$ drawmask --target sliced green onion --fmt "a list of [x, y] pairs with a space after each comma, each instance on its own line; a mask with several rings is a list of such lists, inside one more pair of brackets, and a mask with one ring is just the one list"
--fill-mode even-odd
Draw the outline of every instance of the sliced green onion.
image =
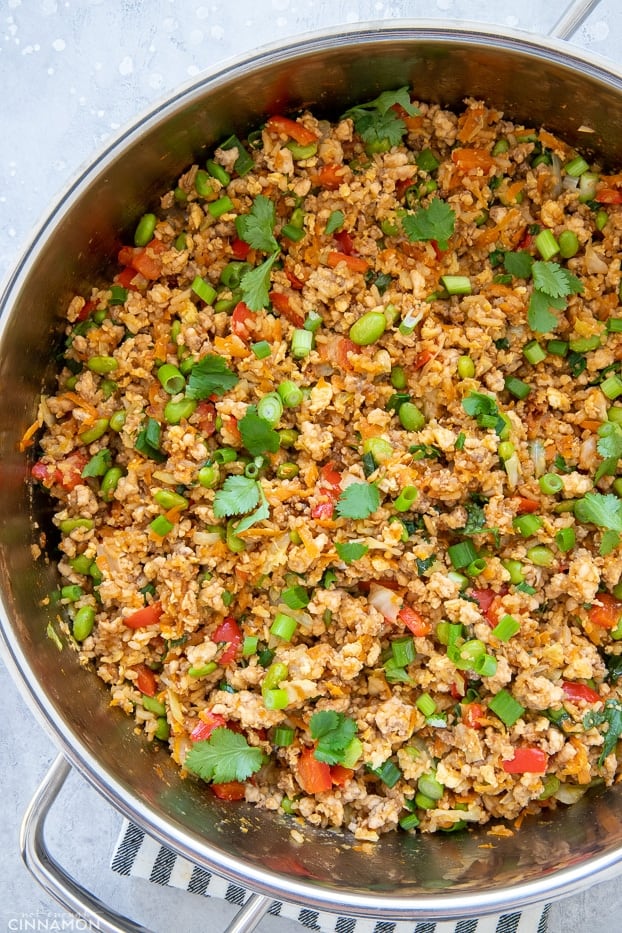
[[472, 578], [477, 576], [481, 574], [487, 567], [487, 561], [483, 558], [479, 557], [474, 560], [467, 566], [465, 571], [468, 577]]
[[416, 813], [410, 813], [403, 817], [399, 821], [399, 827], [405, 831], [409, 831], [416, 828], [420, 825], [420, 820]]
[[111, 305], [120, 305], [124, 303], [128, 296], [128, 289], [116, 284], [113, 284], [110, 289], [111, 296], [109, 303]]
[[311, 333], [315, 333], [319, 329], [323, 322], [322, 316], [318, 312], [311, 310], [304, 321], [303, 328]]
[[466, 540], [448, 547], [447, 552], [451, 562], [455, 570], [459, 570], [470, 565], [478, 556], [475, 546], [471, 540]]
[[436, 703], [428, 693], [424, 693], [419, 696], [415, 702], [416, 706], [419, 710], [426, 718], [432, 715], [436, 712], [437, 707]]
[[580, 203], [586, 203], [591, 201], [595, 198], [599, 181], [599, 177], [596, 173], [590, 172], [585, 172], [580, 176], [579, 183], [579, 195], [578, 199]]
[[457, 571], [449, 571], [446, 576], [453, 582], [458, 585], [462, 592], [469, 584], [469, 579], [466, 575], [458, 573]]
[[385, 762], [377, 768], [370, 768], [371, 772], [390, 788], [394, 786], [399, 781], [402, 776], [402, 772], [396, 764], [388, 758]]
[[555, 539], [558, 549], [564, 553], [565, 553], [573, 548], [576, 542], [576, 533], [573, 527], [566, 527], [558, 530], [555, 535]]
[[279, 686], [280, 683], [288, 677], [289, 671], [287, 665], [281, 662], [272, 663], [266, 672], [265, 678], [262, 683], [262, 691], [269, 690]]
[[135, 230], [134, 239], [135, 246], [140, 247], [146, 247], [152, 239], [157, 223], [156, 215], [152, 213], [146, 213], [141, 218]]
[[556, 339], [552, 339], [547, 342], [547, 350], [550, 354], [563, 357], [567, 355], [569, 348], [568, 342]]
[[393, 504], [395, 509], [401, 512], [408, 511], [416, 500], [418, 496], [418, 489], [414, 486], [406, 486], [400, 493], [400, 494]]
[[525, 709], [508, 691], [502, 689], [489, 700], [488, 706], [508, 728], [515, 724], [525, 711]]
[[300, 228], [290, 223], [283, 226], [281, 230], [281, 235], [293, 242], [299, 242], [305, 236], [305, 232], [304, 228]]
[[191, 290], [202, 300], [207, 304], [211, 305], [216, 297], [216, 291], [211, 284], [201, 277], [198, 274], [193, 280], [191, 286]]
[[536, 546], [529, 548], [527, 552], [527, 557], [534, 565], [544, 567], [551, 567], [555, 562], [555, 556], [551, 549], [543, 545], [536, 545]]
[[557, 474], [551, 473], [547, 473], [539, 478], [538, 482], [541, 492], [547, 495], [555, 495], [563, 489], [563, 479]]
[[578, 178], [589, 169], [589, 165], [582, 156], [576, 156], [565, 164], [564, 167], [566, 174], [574, 178]]
[[297, 629], [298, 624], [296, 619], [283, 613], [278, 613], [275, 618], [270, 628], [271, 634], [277, 636], [285, 641], [289, 642]]
[[263, 340], [258, 342], [251, 344], [251, 349], [253, 353], [257, 359], [264, 359], [271, 355], [271, 346], [267, 341]]
[[550, 229], [543, 229], [535, 238], [535, 245], [543, 260], [547, 261], [551, 259], [559, 253], [559, 245], [553, 233]]
[[158, 368], [157, 373], [158, 379], [166, 392], [171, 395], [176, 395], [184, 390], [186, 383], [182, 374], [176, 366], [168, 363], [165, 363]]
[[491, 634], [501, 641], [507, 641], [520, 631], [520, 624], [517, 619], [510, 615], [504, 615], [492, 630]]
[[234, 168], [238, 175], [242, 176], [248, 173], [252, 168], [254, 163], [252, 158], [248, 151], [236, 135], [232, 135], [219, 145], [222, 150], [237, 149], [237, 158], [234, 164]]
[[607, 223], [609, 219], [609, 216], [607, 211], [603, 209], [599, 209], [596, 213], [595, 218], [595, 225], [598, 231], [602, 232]]
[[470, 295], [472, 292], [472, 288], [470, 280], [467, 276], [450, 275], [441, 276], [441, 281], [445, 289], [449, 295]]
[[74, 518], [70, 519], [66, 519], [61, 521], [59, 525], [60, 531], [64, 534], [70, 534], [75, 530], [81, 529], [88, 530], [92, 530], [94, 526], [94, 520], [87, 518]]
[[371, 455], [376, 464], [381, 463], [390, 458], [393, 453], [393, 446], [384, 438], [376, 436], [365, 439], [363, 445], [363, 455]]
[[514, 518], [512, 522], [513, 527], [525, 538], [532, 536], [542, 527], [543, 522], [542, 518], [532, 513], [527, 513]]
[[297, 406], [303, 401], [303, 391], [296, 383], [290, 380], [285, 380], [278, 385], [277, 392], [282, 402], [283, 406], [292, 408]]
[[416, 652], [414, 640], [410, 634], [393, 639], [391, 643], [391, 650], [394, 662], [399, 667], [405, 667], [416, 659]]
[[517, 377], [513, 376], [509, 376], [505, 378], [505, 389], [508, 391], [518, 399], [523, 400], [527, 398], [531, 391], [531, 386], [526, 383]]
[[284, 590], [281, 595], [281, 601], [291, 609], [294, 610], [306, 608], [310, 601], [310, 597], [307, 590], [302, 585], [293, 585]]
[[442, 797], [445, 789], [443, 784], [438, 780], [433, 772], [427, 772], [429, 773], [422, 774], [418, 780], [417, 787], [419, 792], [434, 800], [440, 800]]
[[62, 599], [73, 602], [81, 598], [84, 594], [83, 588], [77, 584], [71, 584], [62, 587], [60, 593]]
[[293, 743], [295, 734], [295, 730], [288, 726], [277, 726], [274, 731], [272, 740], [272, 744], [276, 747], [290, 747]]
[[300, 471], [299, 466], [295, 463], [291, 462], [284, 462], [278, 466], [276, 472], [277, 478], [285, 480], [292, 479], [298, 475]]
[[281, 398], [278, 393], [274, 392], [266, 395], [261, 398], [257, 406], [257, 414], [272, 426], [276, 425], [280, 419], [283, 413], [283, 404]]
[[210, 197], [215, 193], [214, 189], [210, 182], [210, 176], [206, 171], [199, 169], [196, 173], [194, 181], [195, 190], [200, 197]]
[[170, 728], [167, 719], [164, 717], [159, 717], [157, 721], [157, 726], [153, 734], [155, 738], [161, 741], [168, 741], [170, 734]]
[[313, 333], [303, 328], [295, 328], [292, 333], [291, 348], [292, 356], [296, 359], [303, 359], [309, 355], [313, 347]]
[[273, 688], [275, 689], [263, 690], [262, 694], [264, 706], [267, 710], [278, 710], [285, 709], [288, 705], [288, 695], [286, 690], [282, 688]]
[[622, 380], [618, 375], [614, 374], [603, 381], [600, 385], [600, 387], [603, 393], [609, 400], [613, 400], [622, 394]]
[[607, 332], [612, 333], [622, 333], [622, 318], [609, 318], [606, 323]]
[[242, 645], [242, 657], [246, 658], [255, 655], [257, 652], [259, 640], [258, 636], [247, 636], [244, 637]]
[[188, 675], [196, 679], [198, 679], [209, 675], [219, 668], [217, 662], [213, 661], [204, 665], [196, 667], [190, 667], [188, 670]]
[[227, 447], [219, 448], [211, 454], [211, 459], [217, 463], [222, 465], [236, 461], [238, 457], [238, 452], [235, 448]]
[[597, 335], [592, 335], [594, 336], [583, 338], [579, 338], [569, 341], [569, 350], [575, 353], [585, 353], [597, 349], [601, 344], [601, 338]]
[[435, 809], [437, 801], [433, 798], [426, 795], [421, 792], [417, 792], [414, 798], [416, 805], [421, 809]]
[[523, 346], [523, 353], [528, 362], [534, 365], [536, 365], [546, 359], [547, 354], [543, 347], [539, 344], [537, 340], [532, 340]]
[[222, 270], [220, 274], [220, 281], [228, 288], [232, 290], [238, 288], [243, 277], [252, 268], [249, 263], [240, 261], [233, 261], [228, 263]]

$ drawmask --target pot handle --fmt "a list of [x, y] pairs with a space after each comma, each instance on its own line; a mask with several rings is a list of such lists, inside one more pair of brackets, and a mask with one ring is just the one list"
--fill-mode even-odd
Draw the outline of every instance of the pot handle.
[[575, 33], [591, 13], [595, 7], [599, 5], [600, 0], [573, 0], [554, 25], [549, 32], [549, 36], [565, 40], [570, 40]]
[[[149, 929], [115, 911], [86, 889], [67, 873], [49, 852], [44, 835], [45, 822], [50, 810], [71, 770], [70, 764], [61, 753], [55, 760], [36, 791], [24, 816], [20, 832], [20, 852], [25, 865], [43, 889], [69, 912], [88, 921], [91, 926], [102, 933], [150, 933]], [[268, 910], [272, 901], [269, 897], [254, 893], [223, 933], [251, 933]]]

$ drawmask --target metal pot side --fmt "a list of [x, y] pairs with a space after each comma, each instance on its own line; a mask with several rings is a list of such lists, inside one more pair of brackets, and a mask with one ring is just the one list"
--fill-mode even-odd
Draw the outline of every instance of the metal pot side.
[[349, 837], [298, 826], [305, 843], [292, 841], [290, 818], [248, 806], [223, 804], [191, 779], [182, 780], [172, 762], [133, 734], [132, 721], [108, 705], [108, 693], [93, 673], [81, 669], [72, 650], [60, 652], [45, 632], [55, 613], [42, 602], [56, 584], [53, 568], [30, 550], [49, 525], [47, 498], [29, 492], [27, 459], [16, 449], [20, 436], [34, 418], [41, 388], [51, 377], [57, 337], [68, 298], [99, 279], [115, 256], [123, 234], [185, 168], [226, 135], [255, 128], [267, 113], [309, 106], [321, 114], [336, 116], [352, 103], [376, 96], [383, 89], [409, 84], [418, 98], [458, 107], [465, 97], [481, 98], [528, 125], [543, 125], [574, 143], [602, 155], [606, 162], [622, 164], [622, 78], [607, 67], [576, 56], [561, 44], [474, 28], [370, 24], [306, 37], [285, 47], [262, 49], [255, 57], [233, 64], [178, 93], [123, 134], [74, 183], [48, 217], [8, 283], [0, 307], [0, 577], [2, 585], [1, 626], [7, 660], [25, 699], [74, 765], [111, 803], [157, 838], [204, 867], [211, 868], [262, 893], [292, 900], [305, 906], [362, 915], [435, 919], [476, 916], [564, 895], [617, 871], [622, 848], [622, 801], [620, 788], [589, 795], [572, 808], [525, 822], [518, 833], [505, 837], [489, 834], [490, 826], [468, 834], [425, 836], [391, 833], [375, 845], [359, 846]]

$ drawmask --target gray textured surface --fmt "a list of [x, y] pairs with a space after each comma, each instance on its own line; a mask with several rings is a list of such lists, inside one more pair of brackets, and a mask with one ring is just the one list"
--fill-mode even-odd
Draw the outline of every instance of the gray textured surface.
[[[441, 20], [471, 20], [545, 35], [566, 6], [564, 2], [467, 0], [357, 0], [139, 0], [0, 0], [0, 280], [8, 274], [40, 220], [76, 173], [117, 132], [167, 94], [220, 63], [266, 44], [327, 26], [360, 21], [397, 19], [418, 16]], [[54, 808], [50, 824], [50, 847], [92, 891], [156, 930], [222, 930], [234, 914], [232, 906], [114, 876], [107, 866], [121, 822], [119, 815], [74, 773]], [[2, 806], [0, 810], [0, 930], [72, 929], [70, 920], [31, 878], [19, 859], [18, 834], [21, 817], [35, 788], [56, 754], [54, 744], [35, 722], [0, 661], [0, 707], [3, 711], [0, 744]], [[612, 880], [553, 905], [549, 933], [603, 933], [620, 929], [621, 883]], [[572, 41], [579, 46], [621, 65], [619, 1], [603, 0]], [[302, 928], [294, 922], [271, 918], [257, 928], [264, 933], [298, 933]]]

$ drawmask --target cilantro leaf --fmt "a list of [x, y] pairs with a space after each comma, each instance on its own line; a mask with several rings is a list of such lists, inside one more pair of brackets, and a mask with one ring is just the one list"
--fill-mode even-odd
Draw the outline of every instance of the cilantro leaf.
[[313, 714], [310, 720], [310, 733], [317, 743], [313, 756], [318, 760], [329, 764], [337, 764], [343, 761], [345, 751], [356, 734], [357, 726], [356, 722], [343, 714], [332, 710], [324, 710]]
[[515, 252], [506, 252], [503, 258], [503, 262], [506, 272], [517, 278], [521, 278], [528, 279], [531, 275], [534, 262], [533, 258], [527, 251], [519, 251]]
[[465, 412], [471, 416], [476, 418], [482, 415], [496, 415], [499, 411], [494, 397], [481, 393], [473, 391], [462, 400], [462, 406]]
[[216, 492], [213, 506], [214, 514], [218, 517], [228, 517], [234, 515], [245, 514], [256, 507], [260, 499], [260, 488], [257, 480], [238, 475], [230, 475], [225, 480], [222, 487]]
[[448, 241], [454, 231], [456, 215], [452, 208], [439, 197], [435, 197], [430, 203], [428, 207], [421, 208], [413, 214], [407, 214], [402, 219], [402, 227], [411, 242], [435, 240], [441, 250], [448, 250]]
[[599, 556], [606, 556], [616, 549], [620, 543], [621, 538], [619, 532], [608, 530], [603, 533], [599, 550]]
[[197, 400], [207, 399], [212, 395], [222, 395], [237, 385], [239, 378], [236, 373], [229, 369], [224, 359], [216, 354], [207, 354], [194, 364], [190, 372], [186, 392], [187, 397]]
[[582, 292], [583, 288], [581, 281], [568, 270], [551, 261], [534, 261], [532, 267], [533, 282], [536, 290], [545, 294], [552, 298], [560, 298]]
[[336, 542], [335, 545], [336, 550], [339, 556], [345, 563], [349, 564], [361, 558], [367, 554], [369, 547], [361, 542], [348, 542], [342, 543]]
[[602, 528], [617, 532], [622, 534], [622, 500], [612, 494], [604, 494], [587, 492], [584, 497], [576, 501], [574, 507], [574, 514], [579, 521], [592, 523]]
[[163, 462], [167, 459], [165, 454], [160, 450], [161, 438], [161, 426], [158, 421], [150, 417], [148, 417], [146, 422], [137, 435], [135, 445], [135, 449], [144, 456], [159, 462]]
[[253, 406], [249, 406], [244, 416], [237, 424], [246, 450], [253, 456], [258, 456], [269, 452], [274, 453], [279, 449], [280, 441], [278, 432], [263, 418], [259, 416]]
[[234, 533], [237, 535], [247, 530], [254, 524], [265, 519], [269, 518], [269, 506], [262, 488], [258, 482], [257, 484], [259, 492], [260, 503], [257, 509], [251, 514], [242, 519], [234, 528]]
[[240, 286], [242, 293], [242, 299], [251, 311], [257, 311], [268, 306], [269, 302], [270, 279], [271, 269], [279, 254], [278, 250], [260, 265], [246, 272], [240, 280]]
[[598, 761], [599, 765], [603, 764], [607, 756], [614, 750], [619, 739], [622, 735], [622, 705], [617, 699], [607, 699], [602, 711], [591, 711], [586, 714], [583, 721], [584, 729], [590, 729], [606, 723], [608, 728], [604, 735], [602, 750]]
[[250, 213], [237, 216], [235, 223], [238, 236], [252, 247], [263, 252], [272, 253], [278, 251], [279, 247], [273, 232], [276, 220], [276, 210], [273, 201], [264, 195], [258, 195], [253, 202]]
[[195, 742], [186, 757], [184, 763], [185, 768], [208, 782], [221, 783], [233, 781], [244, 781], [260, 769], [264, 761], [262, 749], [250, 746], [244, 736], [224, 727], [217, 727], [207, 740]]
[[342, 517], [354, 519], [363, 519], [368, 517], [380, 507], [380, 495], [376, 485], [365, 482], [355, 482], [347, 486], [341, 493], [336, 504], [336, 513]]
[[405, 86], [394, 91], [385, 91], [372, 101], [350, 108], [343, 116], [352, 118], [356, 131], [367, 145], [377, 151], [382, 151], [391, 146], [399, 144], [407, 129], [406, 125], [397, 112], [391, 108], [398, 104], [411, 116], [417, 115], [420, 111], [411, 104], [409, 88]]
[[[548, 333], [556, 329], [559, 322], [557, 316], [550, 311], [550, 308], [555, 306], [552, 299], [544, 293], [534, 289], [531, 295], [528, 310], [528, 322], [529, 326], [533, 331], [541, 333]], [[566, 307], [564, 302], [561, 307]]]

